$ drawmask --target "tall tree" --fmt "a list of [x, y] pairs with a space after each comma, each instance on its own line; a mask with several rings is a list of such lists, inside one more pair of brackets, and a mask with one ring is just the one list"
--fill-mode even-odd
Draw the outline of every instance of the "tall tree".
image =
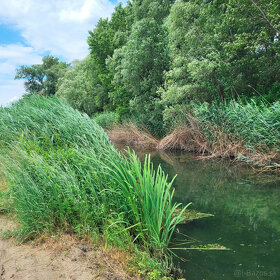
[[26, 80], [24, 84], [25, 88], [28, 93], [36, 93], [44, 95], [54, 95], [57, 89], [57, 82], [60, 77], [62, 77], [70, 65], [64, 62], [60, 62], [58, 58], [49, 55], [42, 58], [42, 64], [35, 64], [30, 66], [26, 66], [22, 65], [16, 70], [16, 74], [15, 79], [22, 79]]
[[163, 72], [167, 70], [169, 63], [167, 37], [166, 29], [164, 26], [164, 21], [169, 12], [172, 1], [166, 0], [157, 1], [147, 0], [135, 0], [133, 3], [133, 13], [135, 20], [126, 43], [123, 47], [116, 50], [111, 58], [107, 58], [107, 65], [114, 76], [113, 80], [113, 84], [116, 90], [110, 94], [111, 99], [117, 108], [117, 113], [125, 115], [133, 114], [136, 120], [145, 125], [151, 131], [158, 135], [162, 134], [162, 107], [159, 101], [158, 87], [162, 85], [163, 81]]
[[179, 0], [172, 7], [167, 24], [168, 28], [171, 63], [170, 70], [166, 73], [165, 86], [161, 89], [163, 102], [165, 109], [164, 116], [166, 120], [172, 120], [193, 101], [199, 100], [204, 101], [218, 100], [222, 102], [227, 99], [243, 96], [249, 97], [261, 95], [268, 98], [268, 93], [272, 93], [274, 101], [276, 94], [280, 92], [280, 76], [279, 35], [277, 31], [279, 27], [279, 5], [277, 0], [266, 0], [262, 1], [250, 0], [217, 0], [213, 1], [195, 0], [184, 1]]
[[133, 19], [131, 11], [131, 5], [129, 2], [124, 9], [120, 3], [116, 8], [110, 20], [101, 18], [93, 31], [89, 31], [88, 43], [90, 51], [90, 55], [93, 60], [94, 66], [94, 70], [97, 75], [107, 94], [104, 97], [104, 104], [108, 105], [104, 107], [112, 108], [109, 98], [109, 92], [114, 91], [114, 88], [112, 84], [112, 75], [108, 68], [106, 64], [106, 59], [112, 56], [115, 49], [122, 47], [125, 43], [127, 39], [132, 23]]
[[87, 57], [84, 61], [78, 61], [74, 62], [74, 66], [67, 71], [63, 77], [59, 79], [58, 84], [57, 96], [63, 98], [73, 107], [92, 116], [94, 113], [102, 111], [105, 105], [104, 103], [106, 94], [105, 90], [97, 76], [95, 71], [95, 66], [91, 58]]
[[133, 27], [127, 43], [124, 47], [115, 52], [113, 58], [107, 61], [114, 74], [114, 87], [123, 89], [111, 96], [112, 100], [118, 105], [120, 110], [124, 110], [124, 106], [129, 106], [130, 112], [135, 115], [142, 124], [146, 125], [148, 129], [157, 131], [160, 135], [162, 128], [161, 113], [159, 101], [159, 96], [157, 92], [158, 87], [163, 83], [163, 71], [167, 69], [168, 65], [168, 51], [166, 47], [165, 36], [164, 30], [157, 23], [154, 19], [149, 19], [145, 18], [135, 23]]

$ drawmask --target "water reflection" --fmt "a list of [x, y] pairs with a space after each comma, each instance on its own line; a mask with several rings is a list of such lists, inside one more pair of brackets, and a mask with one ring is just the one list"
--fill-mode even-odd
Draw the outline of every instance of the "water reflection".
[[261, 173], [257, 170], [242, 164], [236, 164], [229, 161], [209, 160], [198, 160], [195, 156], [157, 153], [152, 155], [152, 160], [156, 165], [161, 164], [164, 170], [171, 176], [177, 175], [174, 185], [176, 189], [175, 196], [176, 200], [185, 203], [191, 201], [193, 202], [193, 207], [202, 211], [211, 211], [211, 213], [221, 216], [238, 216], [243, 215], [247, 217], [249, 224], [256, 228], [260, 222], [275, 231], [280, 233], [280, 213], [279, 209], [280, 203], [280, 177], [273, 174], [265, 174]]
[[[280, 213], [279, 209], [280, 203], [280, 177], [274, 174], [264, 174], [246, 165], [226, 161], [197, 159], [196, 155], [152, 152], [151, 156], [153, 162], [156, 166], [160, 164], [170, 177], [177, 175], [174, 185], [176, 189], [175, 194], [175, 200], [184, 203], [192, 202], [192, 208], [203, 212], [213, 213], [215, 217], [199, 220], [179, 227], [179, 231], [200, 240], [201, 244], [218, 243], [232, 249], [231, 251], [177, 251], [176, 253], [188, 260], [187, 262], [182, 262], [177, 259], [175, 260], [181, 268], [185, 270], [185, 276], [187, 280], [192, 280], [247, 279], [280, 279]], [[138, 156], [143, 159], [147, 151], [137, 151]]]

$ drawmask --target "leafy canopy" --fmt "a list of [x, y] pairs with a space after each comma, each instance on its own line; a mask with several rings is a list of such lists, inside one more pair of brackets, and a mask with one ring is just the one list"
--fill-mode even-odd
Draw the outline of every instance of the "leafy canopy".
[[26, 80], [24, 84], [25, 88], [28, 93], [37, 93], [43, 95], [54, 95], [56, 91], [57, 87], [57, 82], [59, 78], [63, 76], [65, 72], [70, 66], [70, 64], [64, 62], [60, 62], [58, 58], [49, 55], [42, 58], [42, 64], [36, 64], [29, 66], [21, 65], [16, 71], [15, 79], [22, 79]]

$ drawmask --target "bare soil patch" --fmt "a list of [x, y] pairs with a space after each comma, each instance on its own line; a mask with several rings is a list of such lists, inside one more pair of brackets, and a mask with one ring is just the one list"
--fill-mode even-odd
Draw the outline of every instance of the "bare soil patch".
[[[108, 252], [101, 248], [94, 248], [86, 242], [79, 241], [69, 235], [64, 235], [54, 242], [42, 242], [34, 244], [18, 244], [12, 239], [6, 240], [0, 239], [0, 280], [6, 280], [10, 279], [19, 280], [57, 280], [55, 279], [87, 280], [91, 279], [106, 280], [139, 279], [137, 276], [129, 276], [127, 272], [123, 270], [121, 260], [119, 262], [117, 258], [121, 258], [121, 254]], [[13, 228], [15, 224], [5, 216], [0, 215], [0, 229], [2, 232]]]

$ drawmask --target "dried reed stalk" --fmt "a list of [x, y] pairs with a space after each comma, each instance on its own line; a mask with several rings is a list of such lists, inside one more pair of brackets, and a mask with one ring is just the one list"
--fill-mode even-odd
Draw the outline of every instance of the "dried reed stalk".
[[126, 144], [132, 146], [137, 146], [146, 149], [157, 149], [158, 145], [158, 140], [149, 134], [144, 131], [140, 131], [134, 124], [130, 123], [126, 123], [122, 125], [117, 125], [113, 127], [110, 131], [106, 131], [111, 141], [118, 144], [121, 143]]

